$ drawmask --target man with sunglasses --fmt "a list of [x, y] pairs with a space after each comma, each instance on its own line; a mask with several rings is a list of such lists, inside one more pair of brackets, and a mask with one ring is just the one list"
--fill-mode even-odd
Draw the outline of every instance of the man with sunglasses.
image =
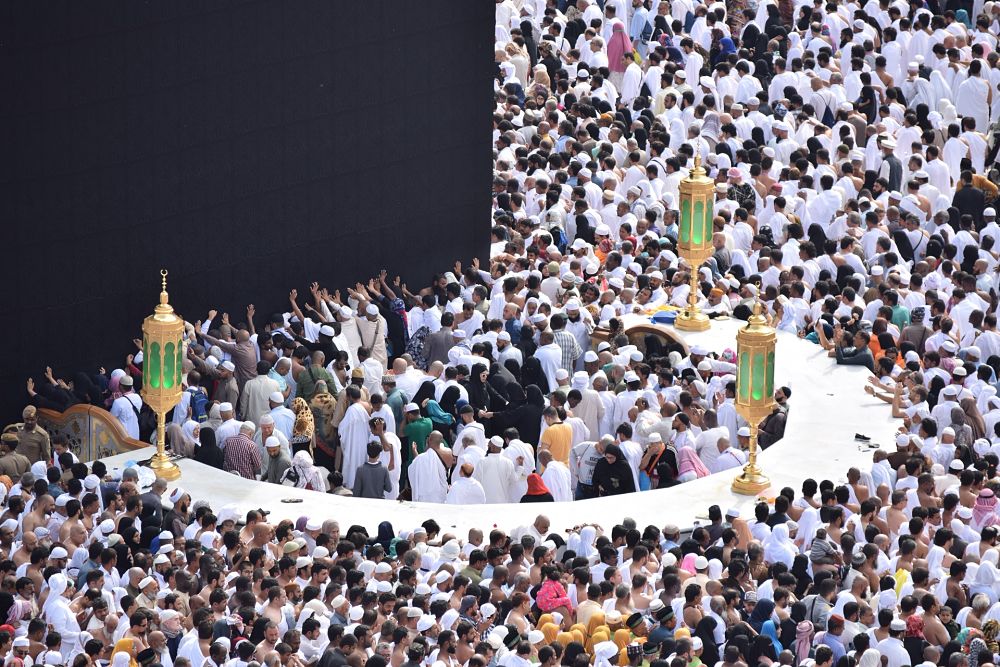
[[784, 433], [787, 416], [787, 401], [791, 394], [790, 388], [784, 386], [777, 389], [774, 394], [775, 405], [773, 411], [760, 424], [758, 435], [758, 442], [762, 449], [765, 449], [782, 438]]

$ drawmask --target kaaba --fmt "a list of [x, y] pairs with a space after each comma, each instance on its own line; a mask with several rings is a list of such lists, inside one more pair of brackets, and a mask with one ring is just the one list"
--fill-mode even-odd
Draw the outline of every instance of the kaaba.
[[305, 295], [312, 280], [340, 290], [385, 269], [400, 274], [413, 290], [455, 263], [488, 255], [490, 209], [493, 3], [446, 0], [337, 2], [318, 0], [105, 1], [81, 2], [6, 2], [0, 13], [0, 131], [5, 153], [0, 180], [4, 241], [2, 313], [8, 328], [7, 354], [0, 368], [0, 396], [6, 421], [18, 420], [27, 376], [39, 378], [48, 364], [58, 376], [121, 367], [144, 318], [158, 301], [161, 267], [169, 270], [170, 303], [189, 321], [201, 320], [211, 307], [243, 321], [247, 304], [254, 303], [259, 318], [286, 309], [291, 287]]

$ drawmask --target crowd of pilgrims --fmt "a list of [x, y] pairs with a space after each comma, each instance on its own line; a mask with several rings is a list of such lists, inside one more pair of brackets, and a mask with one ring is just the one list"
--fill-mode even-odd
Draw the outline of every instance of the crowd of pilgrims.
[[[834, 1], [497, 0], [492, 241], [488, 262], [456, 265], [415, 290], [384, 273], [341, 292], [315, 284], [267, 317], [216, 312], [186, 324], [184, 392], [168, 420], [169, 449], [242, 477], [342, 495], [464, 504], [574, 500], [663, 488], [743, 465], [749, 429], [734, 410], [734, 352], [627, 338], [621, 317], [686, 306], [696, 271], [696, 302], [712, 317], [746, 318], [758, 307], [773, 326], [821, 345], [837, 363], [866, 366], [872, 374], [869, 390], [900, 422], [898, 440], [840, 481], [806, 479], [746, 515], [712, 506], [710, 524], [682, 532], [677, 526], [550, 526], [543, 512], [532, 525], [449, 534], [436, 524], [340, 528], [335, 516], [270, 523], [264, 510], [238, 515], [159, 480], [146, 487], [133, 467], [110, 476], [103, 463], [80, 464], [64, 439], [47, 436], [36, 411], [86, 403], [105, 406], [132, 438], [152, 438], [153, 414], [142, 401], [142, 344], [118, 369], [29, 378], [23, 423], [6, 429], [0, 445], [0, 653], [6, 665], [419, 667], [792, 665], [980, 667], [1000, 660], [1000, 514], [995, 506], [1000, 485], [1000, 334], [995, 330], [999, 268], [995, 123], [1000, 113], [1000, 2]], [[699, 267], [678, 257], [679, 186], [698, 164], [714, 183], [712, 257]], [[760, 432], [764, 448], [782, 437], [792, 388], [781, 387]]]

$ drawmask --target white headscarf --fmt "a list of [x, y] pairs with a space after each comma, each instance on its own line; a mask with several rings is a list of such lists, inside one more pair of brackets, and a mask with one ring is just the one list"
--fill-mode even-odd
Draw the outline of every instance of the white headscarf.
[[764, 555], [765, 561], [770, 564], [780, 562], [791, 568], [793, 564], [797, 552], [789, 536], [788, 526], [784, 524], [778, 524], [772, 530], [771, 534], [763, 541]]
[[48, 581], [49, 593], [42, 610], [42, 615], [47, 616], [49, 610], [61, 600], [65, 601], [62, 595], [69, 586], [69, 581], [65, 574], [58, 573], [51, 576]]

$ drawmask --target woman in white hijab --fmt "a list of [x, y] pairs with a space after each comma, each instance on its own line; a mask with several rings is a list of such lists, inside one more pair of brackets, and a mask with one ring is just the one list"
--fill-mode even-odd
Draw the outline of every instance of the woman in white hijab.
[[998, 572], [996, 566], [984, 558], [980, 564], [974, 581], [970, 588], [969, 595], [974, 596], [977, 594], [983, 594], [988, 598], [991, 605], [998, 601], [998, 597], [996, 589], [998, 580]]
[[326, 484], [319, 471], [314, 465], [311, 455], [307, 451], [303, 450], [296, 453], [292, 461], [292, 466], [285, 471], [283, 478], [283, 483], [298, 488], [315, 490], [322, 492], [326, 492]]
[[780, 562], [791, 568], [798, 552], [789, 536], [789, 531], [786, 524], [778, 524], [772, 530], [771, 534], [763, 541], [764, 557], [767, 563], [772, 564]]
[[590, 558], [591, 555], [596, 555], [597, 551], [594, 545], [597, 538], [597, 530], [592, 526], [588, 525], [581, 528], [579, 533], [575, 533], [570, 536], [568, 542], [568, 549], [574, 551], [578, 557]]
[[70, 661], [81, 651], [78, 642], [80, 631], [80, 627], [75, 614], [69, 606], [69, 599], [73, 595], [75, 588], [73, 584], [64, 574], [58, 573], [48, 579], [49, 593], [42, 610], [42, 615], [50, 626], [61, 635], [62, 639], [60, 652], [65, 660]]
[[881, 667], [881, 654], [877, 649], [869, 648], [862, 654], [858, 663], [858, 667]]
[[952, 96], [952, 89], [939, 70], [932, 70], [929, 78], [933, 95], [933, 99], [945, 101], [950, 100]]
[[684, 121], [678, 117], [670, 121], [669, 129], [670, 133], [670, 149], [675, 153], [679, 150], [680, 146], [684, 143], [687, 132]]
[[612, 667], [611, 659], [617, 655], [619, 650], [618, 646], [612, 641], [605, 641], [597, 644], [594, 648], [594, 663], [593, 667]]

